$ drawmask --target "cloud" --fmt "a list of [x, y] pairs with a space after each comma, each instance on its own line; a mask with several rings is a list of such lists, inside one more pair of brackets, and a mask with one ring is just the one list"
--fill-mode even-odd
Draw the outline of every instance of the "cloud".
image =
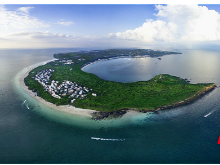
[[[5, 41], [4, 43], [0, 45], [0, 48], [12, 48], [10, 47], [17, 48], [63, 48], [78, 47], [89, 48], [93, 47], [94, 49], [98, 49], [114, 47], [115, 49], [115, 46], [111, 46], [111, 42], [108, 37], [87, 36], [82, 37], [78, 37], [73, 35], [69, 35], [61, 33], [52, 33], [47, 31], [43, 32], [36, 32], [22, 31], [24, 32], [19, 32], [8, 35], [7, 35], [3, 38]], [[121, 46], [122, 42], [116, 42], [114, 39], [114, 43], [119, 46]], [[119, 40], [121, 39], [117, 39], [115, 40]]]
[[65, 26], [69, 26], [75, 23], [71, 21], [67, 21], [62, 20], [58, 21], [57, 25], [58, 24]]
[[22, 13], [29, 14], [29, 11], [35, 7], [21, 7], [16, 11], [24, 12]]
[[209, 10], [206, 6], [190, 5], [168, 5], [166, 6], [158, 5], [157, 8], [159, 11], [157, 15], [159, 18], [164, 19], [170, 22], [175, 22], [178, 26], [179, 27], [180, 39], [184, 40], [201, 41], [219, 40], [220, 38], [220, 14], [217, 12], [213, 10]]
[[121, 48], [146, 48], [146, 44], [142, 42], [133, 40], [126, 40], [118, 38], [112, 37], [106, 37], [88, 36], [78, 37], [73, 35], [69, 35], [61, 33], [52, 33], [47, 31], [43, 32], [40, 31], [36, 32], [22, 31], [24, 32], [19, 32], [3, 36], [5, 37], [0, 39], [5, 41], [0, 44], [0, 48], [65, 48], [76, 47], [80, 48], [97, 49]]
[[121, 39], [132, 40], [140, 41], [148, 43], [154, 42], [158, 43], [159, 42], [179, 43], [184, 42], [190, 42], [215, 41], [220, 40], [220, 14], [213, 10], [209, 10], [206, 6], [190, 5], [155, 5], [156, 9], [158, 13], [154, 15], [157, 17], [157, 20], [147, 20], [142, 26], [135, 29], [131, 29], [124, 32], [113, 33], [109, 34], [110, 37], [121, 38]]
[[0, 48], [54, 48], [69, 47], [73, 47], [77, 44], [80, 39], [80, 38], [70, 35], [59, 33], [52, 33], [47, 31], [45, 32], [36, 32], [22, 31], [24, 32], [19, 32], [7, 35], [0, 39], [4, 39], [4, 42], [1, 43]]
[[167, 23], [161, 20], [153, 21], [155, 20], [147, 20], [142, 26], [133, 30], [128, 30], [124, 32], [119, 32], [115, 34], [110, 33], [110, 37], [112, 37], [114, 36], [118, 38], [128, 39], [135, 40], [140, 40], [145, 42], [162, 41], [171, 41], [175, 40], [177, 32], [177, 25], [171, 22]]
[[27, 39], [44, 40], [58, 40], [62, 39], [67, 40], [75, 39], [76, 37], [72, 35], [68, 35], [60, 33], [51, 33], [47, 31], [45, 32], [20, 32], [12, 34], [11, 34], [5, 38], [12, 38], [16, 39], [17, 38], [23, 39]]
[[8, 30], [11, 29], [25, 29], [42, 28], [49, 27], [50, 25], [43, 22], [34, 17], [31, 17], [29, 14], [29, 10], [33, 8], [31, 7], [22, 7], [15, 11], [11, 11], [7, 10], [3, 5], [1, 6], [0, 7], [0, 29]]

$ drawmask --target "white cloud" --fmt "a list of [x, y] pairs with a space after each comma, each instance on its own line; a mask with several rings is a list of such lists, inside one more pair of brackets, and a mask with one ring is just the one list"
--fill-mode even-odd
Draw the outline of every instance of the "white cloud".
[[67, 35], [60, 33], [51, 33], [47, 31], [45, 32], [20, 32], [8, 35], [6, 38], [16, 39], [17, 38], [23, 39], [27, 39], [44, 40], [48, 40], [46, 41], [53, 40], [58, 40], [62, 39], [67, 40], [75, 39], [76, 37], [72, 35]]
[[220, 14], [213, 10], [209, 10], [206, 6], [190, 5], [156, 5], [156, 10], [158, 10], [157, 16], [157, 20], [147, 20], [142, 26], [135, 29], [128, 30], [124, 32], [120, 32], [113, 34], [111, 32], [110, 36], [119, 38], [136, 40], [146, 42], [170, 42], [174, 43], [197, 41], [213, 41], [220, 40]]
[[49, 24], [47, 24], [41, 21], [34, 17], [31, 17], [29, 14], [29, 9], [30, 11], [31, 7], [26, 7], [22, 8], [22, 7], [20, 8], [16, 11], [11, 11], [7, 10], [4, 6], [0, 6], [0, 29], [8, 30], [11, 29], [27, 29], [36, 28], [49, 27]]
[[71, 21], [67, 21], [62, 20], [58, 21], [57, 25], [58, 24], [65, 26], [69, 26], [75, 23]]
[[21, 7], [17, 10], [26, 14], [29, 14], [29, 11], [35, 7]]
[[6, 35], [2, 38], [0, 38], [0, 40], [4, 40], [5, 41], [1, 43], [0, 48], [25, 48], [48, 48], [59, 47], [57, 48], [64, 47], [73, 47], [77, 44], [80, 39], [72, 35], [68, 35], [60, 33], [51, 33], [47, 31], [45, 32], [36, 32], [22, 31], [24, 32], [19, 32], [7, 35]]
[[217, 12], [213, 10], [209, 10], [206, 6], [190, 5], [170, 5], [164, 6], [158, 5], [157, 8], [159, 11], [157, 15], [158, 17], [162, 19], [164, 18], [168, 21], [173, 22], [178, 25], [179, 29], [179, 33], [181, 34], [180, 39], [186, 40], [199, 41], [216, 40], [220, 39], [220, 14]]
[[171, 41], [175, 40], [177, 32], [177, 25], [171, 22], [167, 23], [161, 20], [153, 21], [155, 20], [147, 20], [142, 26], [133, 30], [128, 30], [124, 32], [119, 32], [115, 34], [110, 34], [110, 36], [115, 36], [119, 38], [129, 39], [136, 40], [140, 40], [145, 42], [162, 41], [166, 41], [164, 40]]

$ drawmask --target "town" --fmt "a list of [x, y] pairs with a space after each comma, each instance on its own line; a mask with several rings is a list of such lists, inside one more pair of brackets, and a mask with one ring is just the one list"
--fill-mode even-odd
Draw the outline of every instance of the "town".
[[[75, 82], [73, 82], [66, 80], [59, 84], [59, 81], [52, 80], [51, 82], [50, 78], [51, 76], [54, 71], [53, 69], [48, 69], [38, 72], [33, 78], [37, 81], [43, 86], [44, 90], [48, 92], [51, 96], [55, 98], [60, 99], [63, 97], [69, 96], [67, 97], [72, 99], [70, 103], [72, 104], [75, 100], [79, 98], [82, 99], [86, 98], [87, 94], [93, 89], [89, 89], [80, 85]], [[98, 94], [92, 93], [92, 96], [96, 97], [97, 95]]]

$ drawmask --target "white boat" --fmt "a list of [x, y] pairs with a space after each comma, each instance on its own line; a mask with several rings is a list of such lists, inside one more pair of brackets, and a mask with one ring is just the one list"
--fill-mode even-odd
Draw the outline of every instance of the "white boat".
[[206, 117], [207, 117], [213, 113], [211, 112], [205, 115], [203, 116]]
[[207, 117], [212, 114], [215, 110], [216, 109], [212, 110], [212, 111], [205, 115], [203, 116], [206, 117]]
[[29, 105], [26, 105], [27, 109], [31, 109], [27, 106]]
[[91, 137], [91, 139], [98, 140], [102, 139], [101, 138]]

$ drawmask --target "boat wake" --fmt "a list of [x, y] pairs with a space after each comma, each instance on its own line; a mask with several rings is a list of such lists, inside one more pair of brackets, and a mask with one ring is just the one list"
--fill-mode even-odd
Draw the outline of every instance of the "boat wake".
[[217, 108], [215, 108], [215, 109], [203, 116], [206, 117], [207, 117], [217, 110]]
[[21, 105], [23, 109], [24, 107], [24, 106], [28, 109], [30, 109], [28, 105], [26, 104], [26, 100], [24, 100], [24, 101]]
[[113, 141], [125, 141], [125, 139], [107, 139], [103, 138], [91, 137], [92, 140], [100, 140]]
[[26, 100], [23, 100], [25, 101], [21, 104], [25, 104]]

